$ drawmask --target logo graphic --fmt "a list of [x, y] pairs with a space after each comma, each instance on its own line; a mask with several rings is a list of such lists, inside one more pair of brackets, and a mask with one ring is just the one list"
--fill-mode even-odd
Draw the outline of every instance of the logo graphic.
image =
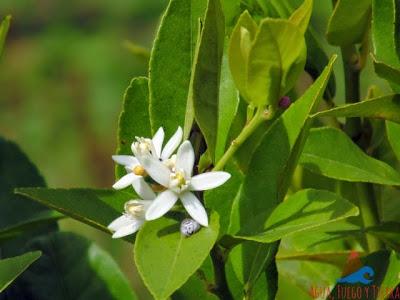
[[374, 270], [369, 266], [364, 266], [352, 273], [337, 280], [337, 283], [351, 283], [349, 284], [361, 283], [365, 285], [372, 283], [374, 274], [375, 274]]

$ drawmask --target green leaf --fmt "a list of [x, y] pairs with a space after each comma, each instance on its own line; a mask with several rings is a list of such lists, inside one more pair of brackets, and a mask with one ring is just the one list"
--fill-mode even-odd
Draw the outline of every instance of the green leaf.
[[4, 45], [9, 28], [11, 19], [11, 16], [8, 16], [1, 22], [0, 27], [0, 58], [3, 52]]
[[392, 121], [400, 124], [400, 95], [388, 95], [385, 96], [367, 100], [353, 104], [344, 105], [328, 110], [317, 113], [312, 116], [313, 118], [322, 117], [358, 117], [365, 117], [383, 119]]
[[36, 251], [34, 252], [29, 252], [19, 256], [0, 260], [0, 293], [4, 291], [18, 276], [22, 273], [34, 262], [41, 256], [41, 251]]
[[134, 196], [126, 192], [110, 190], [83, 189], [57, 189], [35, 188], [20, 188], [15, 191], [21, 195], [28, 197], [42, 204], [52, 208], [66, 215], [110, 234], [110, 232], [106, 227], [123, 212], [124, 203], [134, 198]]
[[372, 0], [372, 39], [375, 55], [378, 61], [381, 61], [396, 68], [400, 68], [400, 59], [396, 50], [396, 44], [399, 37], [398, 26], [398, 21], [396, 2], [395, 0]]
[[25, 224], [35, 223], [41, 220], [45, 220], [53, 217], [57, 218], [56, 214], [44, 206], [33, 202], [20, 195], [14, 195], [14, 189], [18, 187], [45, 186], [44, 180], [37, 169], [21, 150], [17, 145], [0, 137], [0, 179], [0, 206], [1, 215], [0, 222], [0, 234], [7, 232]]
[[240, 100], [238, 90], [237, 90], [229, 67], [228, 54], [228, 41], [225, 41], [225, 47], [221, 69], [221, 80], [219, 90], [218, 124], [218, 128], [216, 145], [215, 156], [215, 161], [218, 161], [222, 156], [224, 154], [228, 138], [231, 127], [238, 110]]
[[290, 15], [289, 21], [296, 25], [299, 30], [303, 35], [305, 33], [308, 27], [309, 21], [311, 16], [313, 5], [313, 0], [305, 0], [301, 6], [296, 10], [295, 10], [291, 16]]
[[[301, 148], [297, 142], [303, 140], [306, 135], [309, 125], [308, 118], [309, 114], [314, 110], [320, 101], [330, 74], [335, 57], [334, 57], [316, 82], [307, 90], [305, 94], [278, 118], [263, 136], [260, 143], [256, 149], [250, 160], [249, 168], [245, 178], [240, 196], [236, 198], [237, 205], [236, 208], [239, 212], [240, 220], [232, 220], [230, 228], [230, 232], [234, 233], [238, 232], [240, 227], [252, 228], [247, 234], [255, 233], [263, 227], [265, 221], [277, 204], [282, 200], [286, 193], [287, 183], [291, 181], [291, 173], [297, 161], [296, 156], [301, 152]], [[307, 129], [306, 132], [302, 132], [303, 127]]]
[[251, 100], [250, 102], [256, 106], [261, 106], [270, 104], [276, 106], [280, 97], [286, 94], [294, 85], [299, 75], [303, 71], [306, 59], [306, 49], [304, 37], [296, 26], [287, 20], [279, 19], [268, 19], [263, 20], [260, 24], [259, 29], [249, 52], [247, 82], [247, 92]]
[[41, 226], [45, 225], [49, 225], [53, 224], [60, 219], [64, 218], [64, 215], [52, 210], [47, 210], [33, 215], [30, 219], [24, 220], [19, 223], [14, 224], [8, 227], [5, 227], [0, 230], [0, 241], [10, 239]]
[[[294, 169], [304, 138], [307, 134], [310, 123], [308, 119], [309, 114], [315, 109], [321, 99], [331, 72], [335, 56], [319, 78], [308, 91], [276, 120], [266, 133], [262, 137], [260, 143], [251, 157], [248, 170], [241, 188], [233, 204], [229, 233], [234, 234], [238, 232], [242, 235], [251, 235], [263, 229], [266, 220], [273, 210], [284, 197]], [[245, 283], [249, 290], [254, 286], [258, 276], [267, 266], [274, 262], [273, 258], [277, 244], [249, 243], [240, 251], [244, 251], [243, 256], [253, 258], [243, 262], [243, 274], [250, 274], [246, 271], [251, 269], [256, 265], [258, 269]], [[247, 232], [242, 232], [244, 227]], [[254, 257], [254, 253], [260, 254]], [[274, 293], [272, 288], [271, 296]]]
[[156, 299], [166, 299], [176, 290], [184, 284], [189, 278], [203, 263], [207, 257], [217, 238], [219, 229], [218, 217], [217, 214], [212, 214], [210, 218], [210, 225], [206, 228], [203, 227], [200, 231], [187, 238], [181, 235], [179, 228], [180, 223], [175, 220], [166, 218], [161, 218], [151, 222], [147, 222], [139, 232], [136, 239], [134, 253], [135, 261], [142, 278], [145, 284]]
[[208, 4], [205, 18], [195, 58], [192, 93], [192, 98], [195, 118], [205, 138], [209, 152], [214, 159], [215, 155], [215, 149], [217, 141], [217, 135], [219, 119], [219, 91], [222, 59], [224, 44], [224, 31], [225, 27], [223, 14], [221, 5], [219, 0], [208, 0]]
[[[377, 75], [395, 85], [399, 85], [400, 87], [400, 69], [387, 64], [380, 61], [377, 61], [375, 57], [373, 57], [374, 68], [375, 72]], [[393, 89], [398, 92], [400, 91], [395, 89]]]
[[400, 161], [400, 124], [392, 123], [394, 122], [387, 121], [386, 124], [386, 130], [388, 139], [391, 146], [398, 160]]
[[215, 294], [210, 293], [210, 283], [214, 282], [214, 278], [212, 262], [210, 257], [208, 257], [203, 264], [199, 270], [197, 270], [195, 274], [191, 276], [187, 282], [178, 290], [170, 297], [173, 300], [202, 299], [207, 300], [215, 300], [219, 299]]
[[356, 1], [348, 0], [338, 0], [336, 4], [332, 15], [329, 21], [327, 29], [327, 38], [329, 42], [334, 45], [342, 46], [360, 43], [361, 42], [368, 27], [371, 11], [371, 0], [360, 0]]
[[250, 49], [250, 45], [254, 39], [258, 30], [257, 25], [248, 12], [249, 11], [245, 11], [241, 15], [232, 32], [229, 45], [228, 53], [228, 57], [230, 69], [235, 83], [239, 91], [246, 101], [250, 102], [250, 98], [247, 92], [248, 64], [248, 57]]
[[390, 185], [400, 185], [400, 174], [388, 165], [367, 155], [356, 145], [352, 141], [345, 133], [338, 129], [327, 127], [323, 127], [311, 130], [300, 161], [303, 166], [311, 171], [328, 177], [347, 181], [358, 182], [367, 182]]
[[57, 232], [49, 235], [40, 237], [32, 240], [26, 248], [30, 250], [40, 250], [42, 254], [41, 258], [26, 271], [23, 275], [19, 277], [15, 284], [19, 290], [23, 292], [27, 299], [41, 299], [45, 300], [62, 299], [77, 299], [81, 298], [92, 299], [137, 299], [130, 287], [128, 281], [120, 270], [118, 266], [109, 254], [90, 241], [73, 233]]
[[357, 216], [359, 212], [358, 208], [345, 199], [334, 193], [321, 190], [307, 189], [298, 192], [290, 196], [275, 208], [265, 223], [264, 229], [251, 236], [237, 236], [240, 238], [266, 243], [274, 242], [285, 236], [333, 222], [352, 216]]
[[[133, 78], [124, 95], [123, 108], [119, 118], [118, 133], [118, 145], [117, 154], [122, 155], [132, 155], [131, 145], [136, 136], [143, 137], [151, 137], [151, 130], [149, 112], [149, 102], [148, 79], [144, 77]], [[116, 177], [119, 178], [125, 175], [126, 171], [123, 166], [117, 165], [116, 168]]]
[[227, 26], [232, 26], [234, 25], [233, 22], [239, 14], [240, 12], [240, 0], [222, 0], [221, 2], [225, 18], [226, 27]]
[[167, 136], [171, 136], [176, 130], [178, 126], [183, 126], [185, 121], [185, 117], [191, 74], [193, 60], [197, 38], [199, 18], [203, 16], [206, 4], [205, 0], [198, 1], [176, 0], [170, 0], [168, 7], [162, 19], [154, 44], [151, 54], [149, 76], [150, 98], [150, 109], [151, 125], [153, 133], [160, 127], [163, 126]]
[[234, 164], [228, 164], [225, 170], [231, 174], [231, 178], [223, 185], [215, 189], [209, 190], [204, 193], [204, 200], [207, 208], [209, 208], [215, 211], [219, 214], [220, 230], [219, 234], [221, 236], [227, 233], [230, 221], [232, 206], [241, 184], [243, 180], [243, 175]]

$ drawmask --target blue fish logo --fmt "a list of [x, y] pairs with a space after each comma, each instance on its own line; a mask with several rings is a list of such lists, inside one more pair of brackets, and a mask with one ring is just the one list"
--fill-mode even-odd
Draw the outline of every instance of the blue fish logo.
[[[373, 277], [375, 273], [373, 269], [369, 266], [364, 266], [359, 269], [353, 273], [350, 274], [337, 280], [337, 283], [348, 283], [352, 284], [357, 283], [361, 283], [365, 285], [369, 284], [373, 281], [372, 277]], [[367, 279], [366, 276], [369, 276], [367, 277], [372, 279]]]

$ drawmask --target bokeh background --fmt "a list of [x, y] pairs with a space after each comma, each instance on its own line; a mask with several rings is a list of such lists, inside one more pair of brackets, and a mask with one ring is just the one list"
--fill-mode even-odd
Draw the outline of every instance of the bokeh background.
[[[160, 16], [167, 4], [168, 0], [69, 0], [0, 0], [0, 17], [11, 14], [13, 18], [4, 54], [0, 62], [0, 134], [17, 142], [41, 171], [50, 187], [91, 187], [110, 188], [114, 181], [114, 167], [110, 156], [115, 152], [117, 123], [124, 91], [133, 77], [147, 74], [147, 59]], [[122, 241], [111, 240], [109, 236], [73, 220], [62, 220], [61, 227], [65, 230], [75, 231], [94, 240], [113, 255], [132, 283], [140, 299], [151, 299], [132, 265], [132, 250], [130, 245]], [[316, 1], [312, 21], [322, 37], [332, 8], [330, 1]], [[362, 78], [364, 92], [372, 81], [386, 91], [387, 85], [373, 77], [370, 65]], [[325, 42], [324, 47], [329, 54], [340, 52], [338, 48], [329, 47]], [[343, 90], [337, 90], [336, 103], [343, 102]], [[342, 76], [336, 76], [338, 86], [343, 86]], [[336, 73], [341, 75], [341, 63], [336, 65]]]

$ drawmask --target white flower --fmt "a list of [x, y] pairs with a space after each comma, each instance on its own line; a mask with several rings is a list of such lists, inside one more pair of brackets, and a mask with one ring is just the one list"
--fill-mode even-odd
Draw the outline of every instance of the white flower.
[[164, 139], [164, 131], [162, 127], [160, 127], [152, 139], [140, 137], [136, 137], [136, 142], [133, 142], [131, 147], [135, 156], [125, 155], [116, 155], [112, 156], [113, 160], [119, 164], [124, 166], [128, 174], [118, 180], [113, 186], [114, 189], [122, 189], [132, 185], [139, 196], [143, 199], [154, 199], [155, 195], [152, 189], [145, 181], [143, 177], [147, 175], [144, 168], [141, 165], [138, 158], [145, 155], [150, 155], [157, 159], [161, 159], [168, 167], [173, 168], [175, 161], [175, 156], [170, 157], [176, 149], [181, 141], [183, 133], [180, 126], [162, 150], [162, 146]]
[[131, 200], [126, 202], [124, 207], [125, 211], [123, 215], [114, 220], [108, 227], [110, 230], [114, 231], [113, 238], [119, 238], [135, 233], [142, 226], [145, 221], [145, 213], [152, 201], [150, 200]]
[[175, 166], [173, 169], [169, 168], [164, 164], [150, 155], [141, 157], [140, 161], [146, 171], [154, 180], [167, 189], [159, 194], [147, 209], [145, 216], [146, 220], [153, 220], [162, 216], [166, 213], [174, 206], [178, 199], [180, 199], [184, 207], [191, 217], [203, 226], [208, 226], [208, 216], [203, 206], [192, 191], [200, 191], [212, 189], [225, 183], [230, 178], [230, 174], [226, 172], [209, 172], [198, 175], [192, 177], [192, 173], [195, 157], [193, 147], [189, 141], [185, 141], [178, 149]]

